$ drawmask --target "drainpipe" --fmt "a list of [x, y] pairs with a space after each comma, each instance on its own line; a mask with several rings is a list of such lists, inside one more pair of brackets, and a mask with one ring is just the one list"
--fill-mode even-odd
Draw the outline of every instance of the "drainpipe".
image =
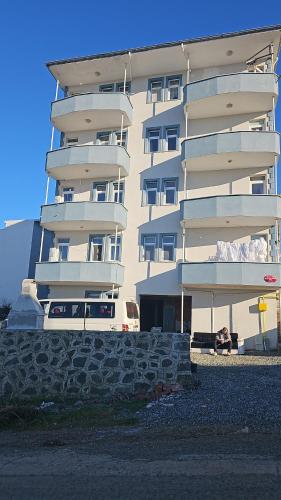
[[184, 288], [182, 285], [181, 296], [181, 332], [183, 335], [184, 331]]
[[214, 292], [211, 292], [211, 333], [214, 333]]
[[115, 230], [115, 238], [114, 253], [114, 261], [116, 261], [117, 251], [117, 246], [118, 230], [118, 225], [116, 225]]

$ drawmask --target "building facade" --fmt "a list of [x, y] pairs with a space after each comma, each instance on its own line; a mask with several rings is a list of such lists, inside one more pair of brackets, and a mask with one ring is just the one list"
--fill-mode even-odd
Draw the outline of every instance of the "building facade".
[[[57, 95], [51, 110], [52, 125], [61, 132], [61, 144], [47, 153], [46, 173], [57, 182], [56, 199], [42, 207], [41, 226], [56, 233], [48, 260], [41, 259], [36, 268], [36, 282], [49, 286], [49, 298], [102, 297], [134, 297], [140, 303], [141, 327], [144, 331], [158, 325], [164, 331], [215, 331], [224, 326], [246, 339], [246, 348], [259, 347], [265, 332], [272, 346], [277, 344], [277, 294], [281, 281], [279, 258], [279, 220], [281, 216], [281, 201], [277, 193], [277, 163], [279, 155], [279, 135], [275, 129], [275, 110], [278, 94], [278, 84], [275, 72], [280, 42], [280, 27], [275, 27], [69, 60], [50, 62], [48, 67], [63, 95]], [[260, 303], [266, 303], [266, 313], [262, 316]]]

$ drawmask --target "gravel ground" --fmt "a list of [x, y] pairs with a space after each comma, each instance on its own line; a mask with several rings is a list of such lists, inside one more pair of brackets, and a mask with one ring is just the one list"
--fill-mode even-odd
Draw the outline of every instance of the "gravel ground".
[[247, 433], [248, 430], [263, 431], [281, 430], [281, 356], [249, 355], [228, 357], [221, 355], [215, 357], [210, 355], [192, 354], [192, 361], [198, 364], [198, 371], [197, 376], [200, 386], [196, 389], [164, 397], [158, 402], [149, 403], [138, 415], [144, 425], [150, 427], [162, 425], [191, 426], [203, 426], [225, 429], [235, 426]]

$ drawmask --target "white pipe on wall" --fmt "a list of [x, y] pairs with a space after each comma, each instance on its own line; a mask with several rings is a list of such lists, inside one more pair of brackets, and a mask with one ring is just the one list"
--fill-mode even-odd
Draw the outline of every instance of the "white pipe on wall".
[[184, 333], [184, 289], [182, 286], [181, 297], [181, 333]]

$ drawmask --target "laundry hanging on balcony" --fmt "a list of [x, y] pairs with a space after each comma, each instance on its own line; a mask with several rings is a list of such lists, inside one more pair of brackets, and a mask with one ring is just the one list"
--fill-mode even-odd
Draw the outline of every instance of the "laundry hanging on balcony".
[[267, 245], [266, 241], [262, 238], [253, 240], [248, 243], [241, 243], [218, 241], [216, 255], [209, 258], [209, 261], [218, 262], [267, 262]]

